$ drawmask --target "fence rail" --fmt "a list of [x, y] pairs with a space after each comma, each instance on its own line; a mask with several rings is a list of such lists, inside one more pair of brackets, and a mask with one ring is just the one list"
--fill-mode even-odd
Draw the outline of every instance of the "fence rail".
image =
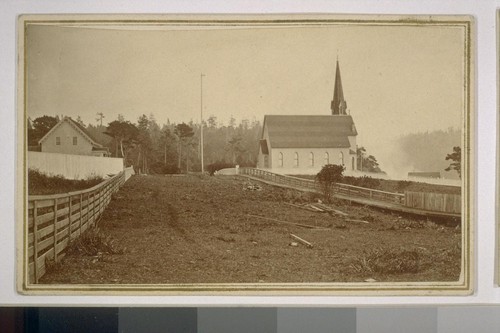
[[57, 262], [65, 256], [65, 250], [69, 244], [97, 221], [110, 201], [112, 194], [118, 190], [130, 176], [133, 171], [126, 169], [118, 174], [89, 189], [61, 194], [49, 195], [33, 195], [28, 197], [27, 249], [28, 271], [28, 278], [30, 283], [37, 283], [46, 271], [46, 265], [47, 261]]
[[[407, 210], [412, 209], [412, 212], [419, 211], [423, 213], [431, 212], [449, 216], [456, 216], [461, 214], [461, 194], [449, 194], [407, 191], [403, 194], [383, 191], [337, 183], [334, 188], [334, 194], [339, 194], [351, 197], [366, 198], [378, 202], [385, 202], [393, 205], [388, 207], [400, 207], [400, 210]], [[265, 170], [252, 168], [241, 168], [240, 173], [276, 183], [304, 189], [311, 189], [315, 191], [321, 191], [320, 184], [312, 180], [274, 173]]]
[[[383, 191], [345, 184], [337, 183], [333, 190], [335, 194], [341, 194], [349, 196], [354, 196], [368, 198], [374, 200], [389, 202], [399, 204], [403, 204], [405, 198], [404, 194]], [[252, 176], [277, 183], [290, 186], [316, 190], [317, 191], [321, 191], [321, 186], [319, 183], [312, 180], [306, 179], [285, 175], [273, 173], [265, 170], [253, 168], [240, 168], [240, 174]]]

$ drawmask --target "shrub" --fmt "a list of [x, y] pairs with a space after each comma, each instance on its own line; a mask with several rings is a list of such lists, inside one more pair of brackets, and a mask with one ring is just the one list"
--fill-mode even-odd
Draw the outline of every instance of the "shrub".
[[91, 256], [95, 256], [100, 253], [115, 254], [124, 254], [124, 249], [116, 244], [114, 240], [110, 236], [100, 232], [99, 228], [91, 228], [84, 233], [76, 240], [71, 244], [66, 253], [81, 254]]
[[380, 180], [367, 176], [357, 177], [348, 176], [344, 176], [342, 180], [341, 179], [341, 183], [367, 188], [375, 189], [379, 189], [380, 185]]
[[206, 166], [206, 170], [210, 175], [214, 175], [216, 171], [227, 168], [234, 168], [236, 164], [224, 162], [216, 162]]
[[62, 175], [49, 175], [36, 169], [28, 169], [28, 193], [31, 195], [54, 194], [75, 191], [90, 188], [102, 182], [103, 178], [94, 174], [89, 176], [83, 180], [72, 180], [64, 178]]
[[407, 187], [411, 185], [411, 183], [410, 181], [402, 180], [397, 182], [396, 190], [399, 191], [404, 191]]
[[343, 172], [345, 169], [345, 167], [341, 165], [328, 164], [323, 166], [320, 172], [316, 175], [316, 179], [320, 184], [323, 191], [324, 197], [326, 202], [330, 202], [333, 189], [333, 187], [336, 183], [341, 181], [343, 177]]
[[178, 174], [180, 173], [180, 169], [178, 168], [177, 164], [166, 164], [162, 162], [155, 162], [150, 168], [151, 173], [154, 174]]

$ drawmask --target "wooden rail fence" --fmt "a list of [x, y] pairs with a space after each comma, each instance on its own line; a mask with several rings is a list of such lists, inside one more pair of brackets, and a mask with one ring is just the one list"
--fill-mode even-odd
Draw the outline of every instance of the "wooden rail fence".
[[37, 283], [46, 271], [46, 261], [59, 262], [65, 255], [65, 250], [73, 240], [77, 238], [86, 230], [95, 224], [110, 201], [112, 194], [118, 190], [133, 173], [132, 169], [125, 170], [93, 187], [85, 190], [53, 195], [32, 195], [28, 197], [28, 222], [27, 245], [28, 275], [29, 283]]
[[[367, 198], [376, 201], [388, 202], [396, 205], [424, 211], [439, 212], [449, 214], [461, 214], [461, 195], [457, 194], [446, 194], [438, 193], [416, 192], [394, 193], [344, 184], [337, 183], [334, 188], [334, 194], [341, 194], [346, 196]], [[276, 183], [298, 188], [311, 189], [317, 191], [321, 191], [320, 184], [312, 180], [274, 173], [265, 170], [252, 168], [240, 168], [240, 173]]]
[[435, 211], [460, 214], [461, 212], [461, 195], [455, 194], [430, 193], [424, 192], [414, 192], [407, 191], [405, 194], [405, 206], [430, 211]]
[[[337, 183], [334, 188], [334, 194], [342, 194], [348, 196], [354, 196], [372, 199], [375, 200], [400, 204], [404, 204], [405, 195], [401, 193], [396, 193], [377, 190], [345, 184]], [[290, 186], [295, 187], [310, 189], [321, 191], [321, 185], [313, 180], [306, 179], [285, 175], [273, 173], [265, 170], [252, 168], [240, 168], [240, 174], [252, 176], [273, 182]]]

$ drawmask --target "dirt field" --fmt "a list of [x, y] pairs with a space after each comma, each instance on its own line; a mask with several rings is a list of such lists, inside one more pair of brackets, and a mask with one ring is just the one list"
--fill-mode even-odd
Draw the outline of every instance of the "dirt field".
[[[220, 176], [214, 177], [190, 175], [186, 176], [133, 176], [115, 196], [100, 221], [100, 233], [113, 240], [115, 248], [123, 250], [122, 254], [100, 252], [95, 255], [85, 255], [75, 250], [41, 279], [40, 283], [113, 283], [122, 284], [263, 282], [338, 282], [374, 280], [381, 281], [456, 281], [460, 272], [460, 228], [416, 217], [403, 216], [343, 202], [335, 202], [330, 206], [349, 214], [348, 219], [364, 220], [370, 223], [347, 222], [343, 216], [305, 210], [285, 203], [317, 202], [319, 195], [284, 189], [233, 176]], [[250, 216], [256, 215], [288, 222], [317, 226], [323, 229], [309, 229]], [[294, 240], [289, 234], [294, 234], [313, 244], [312, 249]], [[248, 190], [254, 184], [260, 184], [261, 190]]]

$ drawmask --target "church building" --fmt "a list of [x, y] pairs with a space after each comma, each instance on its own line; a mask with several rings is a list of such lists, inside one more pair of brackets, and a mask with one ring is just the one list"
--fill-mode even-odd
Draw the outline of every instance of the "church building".
[[331, 103], [331, 115], [266, 115], [264, 119], [263, 128], [259, 145], [259, 151], [257, 167], [278, 173], [287, 174], [315, 174], [321, 170], [322, 166], [329, 164], [345, 165], [345, 174], [350, 174], [356, 170], [356, 141], [357, 131], [351, 115], [347, 114], [347, 104], [344, 98], [339, 64], [337, 59], [333, 99]]

